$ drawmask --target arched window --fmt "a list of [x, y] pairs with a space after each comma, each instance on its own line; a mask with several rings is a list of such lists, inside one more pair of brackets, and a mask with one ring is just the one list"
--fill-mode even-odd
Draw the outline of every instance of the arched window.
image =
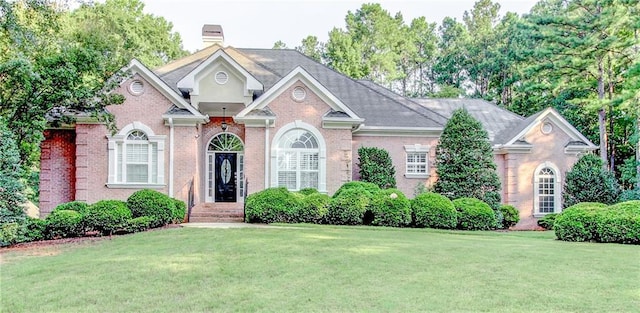
[[277, 172], [278, 186], [285, 187], [290, 190], [299, 190], [303, 188], [319, 188], [319, 146], [316, 137], [309, 131], [302, 129], [291, 129], [283, 135], [278, 143], [277, 164]]
[[119, 188], [130, 186], [134, 187], [142, 185], [162, 185], [164, 182], [164, 158], [163, 153], [165, 136], [155, 136], [150, 128], [145, 125], [138, 122], [135, 122], [124, 127], [119, 134], [109, 138], [109, 169], [108, 186]]
[[536, 170], [534, 177], [534, 199], [535, 213], [538, 215], [544, 215], [550, 213], [556, 213], [561, 211], [560, 204], [560, 192], [561, 194], [559, 171], [553, 164], [547, 162], [540, 165]]

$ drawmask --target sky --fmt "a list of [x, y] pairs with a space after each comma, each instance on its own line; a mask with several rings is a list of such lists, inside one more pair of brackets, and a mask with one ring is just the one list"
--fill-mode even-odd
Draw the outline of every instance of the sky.
[[[282, 40], [290, 48], [300, 45], [302, 39], [310, 35], [317, 36], [320, 41], [326, 42], [329, 31], [335, 27], [344, 28], [344, 19], [349, 11], [355, 12], [363, 3], [376, 2], [393, 15], [397, 12], [401, 12], [407, 25], [414, 18], [423, 16], [430, 22], [440, 23], [444, 17], [449, 16], [461, 21], [464, 11], [470, 11], [477, 0], [388, 0], [384, 1], [320, 0], [279, 1], [241, 0], [234, 1], [224, 0], [142, 0], [145, 4], [145, 12], [160, 16], [173, 23], [173, 30], [181, 34], [184, 48], [192, 52], [202, 48], [201, 29], [204, 24], [221, 24], [224, 32], [225, 45], [243, 48], [272, 48], [275, 41]], [[493, 0], [501, 5], [500, 15], [504, 16], [505, 12], [527, 13], [538, 0]]]

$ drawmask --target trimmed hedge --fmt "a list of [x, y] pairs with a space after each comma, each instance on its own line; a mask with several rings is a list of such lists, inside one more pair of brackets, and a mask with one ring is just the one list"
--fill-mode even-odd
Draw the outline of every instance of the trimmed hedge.
[[83, 227], [82, 223], [83, 215], [77, 211], [71, 210], [54, 210], [46, 219], [47, 224], [46, 231], [46, 238], [59, 238], [76, 237], [83, 234]]
[[60, 204], [54, 208], [52, 212], [59, 210], [70, 210], [78, 212], [82, 214], [86, 211], [89, 206], [87, 203], [79, 201], [73, 201], [69, 202]]
[[596, 216], [599, 211], [605, 209], [606, 205], [600, 203], [584, 202], [569, 207], [556, 217], [553, 227], [557, 238], [566, 241], [588, 241], [596, 239], [595, 237], [596, 231]]
[[499, 209], [500, 212], [502, 213], [503, 217], [501, 228], [506, 229], [516, 225], [520, 220], [519, 213], [518, 209], [511, 205], [501, 205]]
[[359, 225], [363, 224], [363, 218], [371, 202], [372, 195], [363, 189], [359, 188], [348, 188], [343, 190], [336, 196], [335, 196], [330, 200], [326, 219], [329, 224], [342, 225]]
[[172, 223], [177, 224], [182, 223], [185, 219], [187, 211], [186, 203], [183, 201], [178, 199], [172, 198], [171, 198], [174, 202], [174, 209], [172, 212]]
[[131, 210], [133, 218], [144, 216], [148, 216], [154, 218], [151, 227], [157, 227], [165, 225], [171, 222], [172, 220], [175, 209], [175, 203], [170, 197], [157, 191], [148, 189], [144, 189], [134, 192], [127, 200], [127, 207]]
[[313, 188], [304, 188], [300, 190], [299, 189], [298, 193], [307, 196], [313, 194], [319, 193], [319, 191], [317, 189]]
[[152, 217], [146, 216], [140, 216], [142, 217], [138, 217], [128, 220], [126, 224], [122, 229], [123, 232], [128, 233], [132, 233], [144, 231], [150, 228], [154, 220]]
[[554, 225], [556, 219], [559, 214], [557, 213], [549, 213], [544, 216], [537, 221], [537, 225], [544, 228], [548, 230], [553, 230]]
[[444, 196], [436, 193], [429, 192], [418, 195], [411, 202], [411, 206], [413, 222], [416, 227], [423, 227], [449, 229], [457, 228], [457, 216], [456, 209], [451, 200]]
[[262, 223], [295, 222], [299, 211], [302, 206], [302, 202], [301, 198], [288, 191], [285, 187], [266, 189], [248, 196], [245, 204], [246, 220], [251, 223]]
[[21, 226], [19, 237], [20, 235], [19, 242], [28, 242], [35, 241], [44, 240], [46, 235], [47, 221], [39, 218], [27, 217]]
[[323, 223], [327, 214], [329, 202], [331, 198], [327, 195], [316, 192], [305, 195], [301, 195], [302, 203], [297, 215], [297, 222], [313, 223], [317, 223], [318, 224]]
[[17, 222], [12, 222], [8, 223], [4, 223], [0, 224], [0, 247], [7, 246], [14, 244], [19, 242], [19, 234], [20, 224]]
[[496, 224], [496, 216], [492, 208], [486, 203], [480, 200], [473, 198], [460, 198], [452, 201], [457, 211], [458, 224], [457, 227], [463, 230], [489, 230], [494, 228]]
[[344, 184], [334, 193], [333, 198], [339, 197], [341, 193], [345, 191], [354, 189], [359, 190], [363, 190], [369, 193], [371, 197], [381, 190], [376, 184], [367, 182], [357, 181], [352, 181]]
[[373, 196], [373, 200], [370, 207], [370, 210], [373, 215], [372, 225], [398, 227], [407, 225], [411, 223], [411, 215], [410, 202], [400, 190], [393, 188], [379, 191]]
[[615, 204], [597, 213], [596, 220], [596, 234], [595, 238], [601, 242], [610, 242], [621, 243], [640, 244], [640, 201], [636, 200]]
[[132, 211], [127, 207], [127, 203], [119, 200], [103, 200], [89, 206], [83, 217], [84, 226], [88, 229], [97, 231], [104, 235], [111, 235], [113, 232], [126, 226], [128, 220], [132, 218]]

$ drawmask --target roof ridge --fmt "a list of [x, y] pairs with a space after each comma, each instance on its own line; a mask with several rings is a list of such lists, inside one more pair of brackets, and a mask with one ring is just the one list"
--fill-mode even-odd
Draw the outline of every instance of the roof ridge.
[[[208, 47], [199, 50], [195, 52], [178, 59], [170, 61], [170, 62], [153, 69], [153, 72], [162, 72], [158, 75], [165, 75], [183, 67], [187, 65], [195, 62], [199, 60], [203, 61], [199, 57], [193, 61], [176, 66], [176, 65], [182, 61], [183, 63], [185, 59], [191, 58], [199, 54], [206, 55], [205, 50], [213, 50], [214, 47], [217, 47], [216, 51], [224, 48], [219, 45], [215, 44]], [[164, 68], [168, 68], [169, 69], [163, 72]], [[205, 60], [208, 57], [204, 57]], [[210, 55], [213, 53], [209, 54]]]
[[230, 46], [226, 48], [230, 48], [252, 62], [256, 63], [258, 65], [273, 74], [280, 79], [277, 80], [281, 79], [285, 76], [282, 76], [276, 72], [276, 71], [262, 63], [252, 58], [251, 58], [241, 51], [242, 50], [278, 50], [276, 49], [263, 49], [243, 48], [236, 48]]
[[459, 100], [457, 99], [471, 100], [484, 101], [482, 102], [487, 103], [497, 108], [510, 114], [515, 117], [520, 118], [518, 119], [523, 120], [527, 118], [525, 117], [515, 113], [492, 102], [481, 98], [417, 98], [415, 99], [436, 100]]

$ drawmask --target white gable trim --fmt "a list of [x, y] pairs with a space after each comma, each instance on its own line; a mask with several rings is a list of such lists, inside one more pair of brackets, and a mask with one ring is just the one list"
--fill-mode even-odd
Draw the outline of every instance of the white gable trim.
[[504, 146], [509, 146], [514, 144], [517, 140], [521, 138], [528, 133], [531, 129], [539, 124], [546, 119], [549, 119], [555, 122], [557, 126], [573, 139], [582, 141], [588, 145], [588, 148], [593, 149], [597, 148], [597, 146], [584, 136], [555, 110], [550, 107], [542, 111], [540, 115], [518, 134], [510, 139]]
[[192, 92], [195, 88], [195, 77], [202, 72], [207, 70], [211, 64], [219, 59], [226, 61], [232, 68], [246, 78], [245, 85], [245, 95], [249, 95], [248, 90], [264, 90], [263, 84], [258, 81], [257, 79], [241, 66], [225, 52], [221, 49], [219, 49], [191, 71], [177, 83], [177, 87], [181, 89], [187, 89]]
[[163, 81], [143, 64], [136, 59], [132, 59], [129, 65], [126, 69], [133, 75], [137, 74], [141, 76], [150, 83], [177, 107], [189, 110], [195, 117], [200, 118], [204, 122], [208, 121], [208, 117], [202, 114], [187, 102]]
[[237, 114], [236, 118], [241, 119], [245, 117], [245, 115], [255, 109], [261, 109], [266, 106], [283, 92], [298, 81], [301, 81], [334, 110], [345, 112], [350, 118], [359, 122], [365, 121], [352, 111], [339, 99], [304, 69], [302, 67], [298, 66], [283, 78], [280, 80], [271, 88], [250, 105]]

